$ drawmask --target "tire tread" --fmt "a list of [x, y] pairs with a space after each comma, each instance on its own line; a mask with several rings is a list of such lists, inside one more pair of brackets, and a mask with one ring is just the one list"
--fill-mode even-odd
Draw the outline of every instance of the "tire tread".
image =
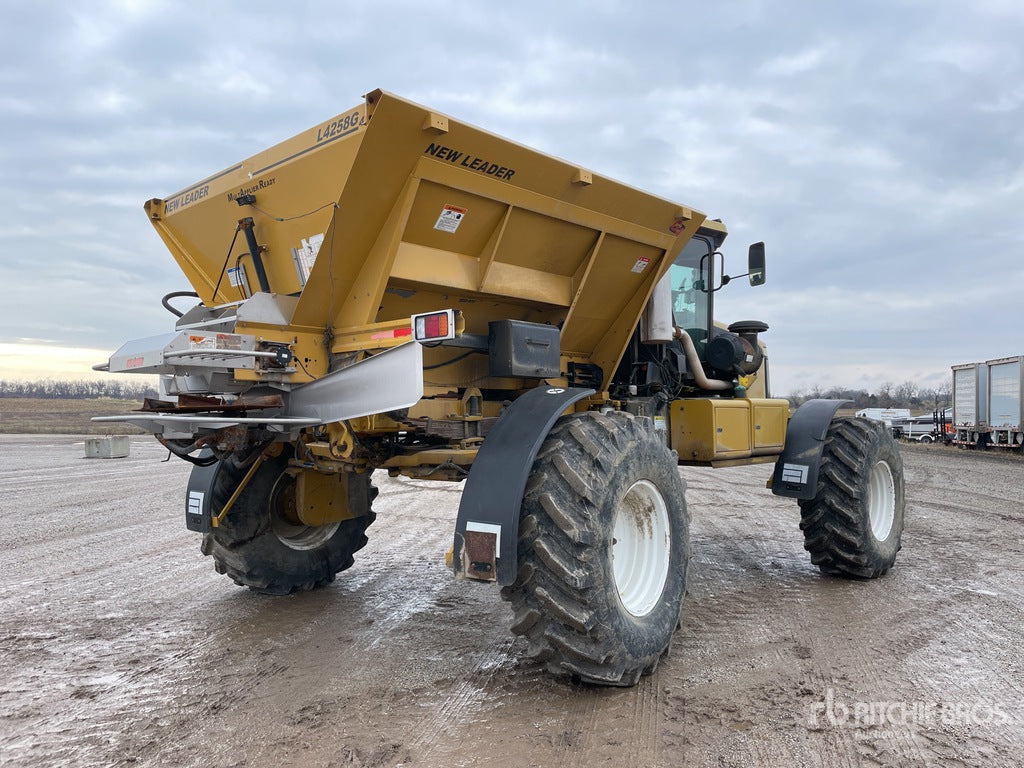
[[[880, 423], [861, 418], [840, 418], [833, 421], [828, 430], [818, 478], [817, 494], [813, 499], [800, 501], [801, 519], [800, 524], [812, 562], [824, 573], [859, 578], [873, 578], [883, 575], [891, 568], [902, 532], [903, 502], [902, 462], [895, 442]], [[882, 455], [889, 462], [896, 484], [896, 516], [894, 520], [895, 549], [890, 553], [878, 545], [871, 531], [867, 506], [868, 484], [865, 475], [872, 468], [871, 458]]]

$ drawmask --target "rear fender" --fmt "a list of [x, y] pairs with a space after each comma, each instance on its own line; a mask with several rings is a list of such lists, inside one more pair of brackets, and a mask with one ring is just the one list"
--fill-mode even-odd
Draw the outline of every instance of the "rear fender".
[[[187, 529], [195, 532], [206, 533], [212, 529], [212, 513], [211, 508], [213, 487], [223, 462], [218, 461], [209, 465], [195, 465], [189, 477], [186, 493], [185, 506], [185, 521]], [[209, 450], [203, 450], [199, 457], [203, 459], [213, 456]]]
[[541, 386], [524, 394], [506, 409], [487, 436], [474, 461], [462, 497], [455, 530], [452, 566], [457, 575], [509, 585], [514, 581], [517, 573], [517, 551], [520, 508], [527, 482], [534, 460], [550, 430], [562, 413], [574, 403], [594, 393], [594, 389]]

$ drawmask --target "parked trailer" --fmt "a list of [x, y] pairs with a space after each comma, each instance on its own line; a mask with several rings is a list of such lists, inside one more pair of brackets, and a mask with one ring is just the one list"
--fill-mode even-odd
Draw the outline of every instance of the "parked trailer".
[[960, 445], [983, 445], [988, 439], [988, 400], [986, 395], [988, 388], [988, 367], [982, 363], [971, 363], [952, 366], [953, 378], [953, 409], [954, 443]]
[[941, 438], [942, 434], [938, 412], [931, 413], [894, 421], [891, 426], [894, 437], [924, 443], [930, 443]]
[[904, 408], [865, 408], [856, 412], [855, 416], [883, 422], [890, 426], [899, 421], [910, 419], [911, 417], [910, 409]]
[[1016, 356], [986, 361], [988, 388], [989, 442], [992, 446], [1014, 448], [1024, 446], [1024, 425], [1022, 425], [1022, 413], [1024, 413], [1024, 356]]
[[893, 436], [897, 438], [915, 441], [922, 443], [929, 443], [937, 441], [948, 444], [952, 438], [952, 407], [941, 410], [937, 409], [929, 414], [924, 414], [894, 421], [891, 426]]

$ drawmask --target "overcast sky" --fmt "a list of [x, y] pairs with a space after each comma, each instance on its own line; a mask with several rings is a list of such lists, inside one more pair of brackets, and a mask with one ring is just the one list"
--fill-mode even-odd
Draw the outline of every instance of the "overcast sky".
[[189, 287], [141, 210], [145, 199], [162, 197], [357, 104], [365, 92], [382, 89], [725, 220], [732, 233], [724, 248], [730, 272], [743, 272], [747, 244], [764, 239], [768, 250], [767, 286], [752, 289], [740, 280], [718, 293], [720, 320], [764, 319], [776, 394], [839, 385], [875, 389], [884, 381], [934, 387], [949, 377], [949, 365], [1024, 353], [1024, 4], [1019, 0], [881, 0], [877, 2], [516, 2], [157, 2], [21, 2], [5, 1], [0, 39], [0, 378], [83, 377], [124, 340], [172, 330], [174, 320], [158, 303], [164, 293]]

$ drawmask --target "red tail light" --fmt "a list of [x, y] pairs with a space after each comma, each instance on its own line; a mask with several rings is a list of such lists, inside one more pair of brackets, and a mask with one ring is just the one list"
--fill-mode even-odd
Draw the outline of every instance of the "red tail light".
[[455, 338], [455, 332], [454, 311], [450, 309], [411, 316], [415, 341], [429, 341]]

